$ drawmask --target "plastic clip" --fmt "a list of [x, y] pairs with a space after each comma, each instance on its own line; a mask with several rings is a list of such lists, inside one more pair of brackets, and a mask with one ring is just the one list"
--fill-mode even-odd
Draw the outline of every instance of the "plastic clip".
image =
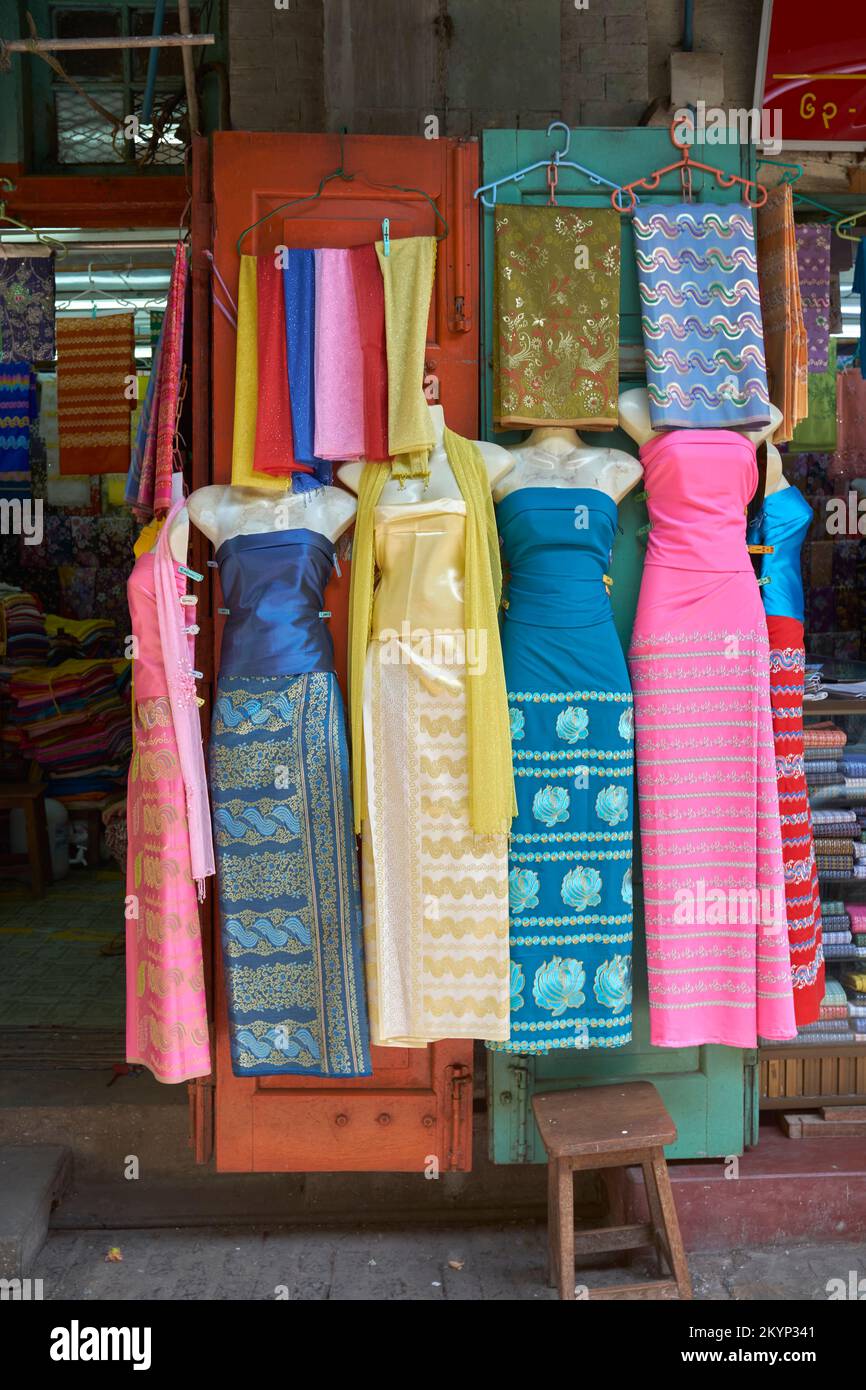
[[749, 544], [747, 547], [749, 553], [763, 555], [774, 553], [775, 546], [758, 544]]
[[648, 493], [646, 489], [644, 489], [634, 494], [635, 501], [648, 501]]
[[338, 559], [336, 550], [333, 555], [333, 560], [334, 568], [338, 578], [342, 578], [342, 573], [340, 565]]
[[182, 595], [179, 600], [182, 605], [187, 606], [193, 606], [197, 605], [198, 599], [196, 595]]
[[771, 576], [762, 576], [757, 579], [758, 586], [762, 586], [767, 585], [771, 583]]
[[384, 257], [389, 257], [390, 253], [390, 218], [384, 218], [382, 222], [383, 251]]
[[221, 615], [228, 616], [230, 615], [230, 609], [223, 607], [219, 607], [216, 612]]
[[192, 624], [184, 627], [184, 632], [188, 635], [196, 635], [200, 632], [200, 628], [198, 624]]
[[193, 670], [192, 675], [195, 679], [199, 680], [204, 678], [204, 673], [197, 670]]
[[636, 534], [639, 538], [648, 535], [652, 528], [652, 523], [647, 523], [647, 524], [637, 529]]
[[218, 568], [218, 562], [214, 559], [208, 559], [206, 563], [207, 563], [207, 567], [214, 568]]
[[323, 619], [332, 617], [331, 611], [327, 610], [323, 610], [319, 612], [318, 616]]
[[202, 581], [204, 577], [201, 573], [195, 571], [185, 566], [179, 566], [179, 572], [192, 580], [198, 582]]

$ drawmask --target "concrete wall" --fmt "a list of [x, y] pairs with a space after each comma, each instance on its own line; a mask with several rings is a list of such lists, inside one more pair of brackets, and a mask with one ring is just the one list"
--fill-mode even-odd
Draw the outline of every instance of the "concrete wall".
[[[635, 125], [653, 98], [668, 102], [668, 54], [681, 38], [683, 0], [588, 0], [588, 9], [577, 9], [575, 0], [229, 0], [232, 124], [239, 129], [296, 131], [347, 128], [353, 133], [423, 133], [425, 116], [437, 115], [442, 135], [475, 133], [487, 126], [542, 126], [555, 117], [586, 125]], [[732, 105], [751, 104], [761, 0], [702, 0], [696, 7], [695, 47], [723, 52], [728, 100]]]

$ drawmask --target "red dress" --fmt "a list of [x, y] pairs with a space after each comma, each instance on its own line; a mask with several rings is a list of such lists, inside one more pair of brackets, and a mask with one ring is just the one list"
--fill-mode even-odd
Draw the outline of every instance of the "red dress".
[[761, 590], [766, 610], [770, 650], [770, 687], [784, 865], [786, 906], [795, 1012], [798, 1027], [817, 1021], [825, 989], [825, 971], [821, 937], [821, 907], [805, 769], [802, 713], [805, 663], [800, 547], [814, 516], [810, 507], [796, 487], [786, 487], [765, 497], [761, 516], [750, 534], [750, 540], [773, 546], [772, 553], [763, 557]]

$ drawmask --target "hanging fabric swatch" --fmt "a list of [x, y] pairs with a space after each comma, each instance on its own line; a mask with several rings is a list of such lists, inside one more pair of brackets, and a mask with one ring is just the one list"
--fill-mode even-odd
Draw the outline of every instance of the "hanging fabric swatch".
[[315, 449], [317, 457], [330, 460], [348, 460], [362, 457], [364, 450], [364, 413], [363, 373], [358, 316], [349, 249], [328, 249], [314, 251], [315, 277]]
[[739, 204], [686, 203], [640, 207], [633, 219], [652, 428], [752, 428], [770, 421], [754, 231], [750, 210]]
[[172, 474], [174, 469], [178, 418], [182, 400], [183, 350], [186, 292], [188, 276], [187, 247], [181, 242], [177, 242], [161, 338], [158, 395], [159, 412], [157, 426], [153, 511], [158, 514], [172, 507]]
[[258, 395], [254, 457], [254, 471], [278, 477], [288, 477], [300, 468], [309, 471], [306, 465], [299, 465], [294, 457], [287, 360], [286, 330], [282, 272], [272, 254], [257, 257], [257, 327]]
[[860, 239], [857, 251], [852, 286], [853, 293], [859, 296], [860, 317], [859, 330], [859, 345], [858, 349], [861, 375], [866, 379], [866, 235]]
[[831, 228], [824, 224], [801, 224], [796, 229], [796, 237], [799, 277], [808, 342], [808, 367], [810, 372], [826, 372], [828, 361], [830, 288], [830, 248]]
[[49, 362], [54, 360], [56, 350], [55, 327], [55, 272], [54, 255], [47, 246], [0, 245], [0, 361], [10, 363], [18, 361]]
[[312, 463], [315, 459], [314, 436], [315, 427], [314, 416], [315, 273], [313, 250], [292, 248], [288, 253], [287, 264], [283, 272], [284, 306], [287, 345], [287, 358], [295, 458], [301, 462]]
[[423, 387], [428, 323], [435, 271], [437, 242], [434, 237], [412, 237], [389, 242], [388, 256], [382, 241], [376, 242], [376, 251], [383, 279], [388, 379], [388, 451], [391, 457], [394, 477], [428, 477], [429, 457], [435, 438]]
[[866, 382], [857, 367], [850, 367], [837, 374], [836, 414], [837, 418], [837, 437], [836, 448], [828, 469], [829, 477], [849, 482], [855, 478], [866, 477]]
[[131, 449], [130, 465], [127, 476], [125, 498], [143, 521], [153, 514], [153, 492], [155, 473], [156, 445], [156, 426], [158, 419], [158, 398], [163, 338], [162, 333], [152, 354], [151, 369], [143, 401], [135, 413], [138, 417]]
[[800, 290], [791, 185], [786, 183], [770, 190], [765, 204], [757, 210], [757, 260], [770, 401], [782, 412], [782, 421], [772, 438], [776, 444], [789, 441], [798, 422], [806, 417], [808, 410], [808, 349]]
[[369, 244], [353, 248], [350, 254], [358, 314], [363, 368], [364, 402], [364, 458], [369, 461], [385, 461], [388, 457], [388, 371], [386, 350], [384, 288], [375, 247]]
[[620, 254], [620, 217], [613, 209], [511, 206], [497, 209], [495, 227], [494, 419], [501, 428], [541, 425], [614, 428], [618, 419]]
[[30, 466], [30, 432], [36, 416], [36, 378], [28, 362], [16, 362], [0, 366], [0, 500], [28, 500], [32, 496]]
[[240, 259], [233, 440], [231, 481], [233, 486], [249, 486], [271, 491], [286, 492], [289, 488], [288, 479], [254, 472], [254, 463], [258, 396], [257, 287], [257, 257], [242, 255]]
[[791, 452], [814, 453], [832, 452], [836, 448], [837, 430], [837, 376], [836, 363], [837, 349], [835, 340], [831, 339], [828, 345], [828, 366], [824, 372], [809, 373], [808, 378], [808, 415], [796, 427], [789, 448]]
[[61, 474], [91, 474], [127, 471], [130, 461], [129, 415], [133, 403], [126, 394], [128, 379], [134, 376], [134, 317], [131, 313], [99, 317], [60, 319], [57, 323], [58, 383], [58, 421]]

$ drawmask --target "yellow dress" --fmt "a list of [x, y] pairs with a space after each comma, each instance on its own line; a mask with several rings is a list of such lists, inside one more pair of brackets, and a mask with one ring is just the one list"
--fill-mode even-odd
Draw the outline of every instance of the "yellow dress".
[[440, 499], [428, 502], [378, 506], [375, 511], [375, 553], [380, 579], [374, 600], [372, 635], [366, 659], [363, 714], [367, 779], [367, 811], [363, 831], [363, 896], [365, 952], [372, 1041], [379, 1046], [420, 1046], [444, 1038], [509, 1039], [508, 863], [505, 839], [477, 839], [470, 826], [468, 808], [466, 682], [486, 655], [463, 630], [463, 584], [466, 506], [462, 500]]

